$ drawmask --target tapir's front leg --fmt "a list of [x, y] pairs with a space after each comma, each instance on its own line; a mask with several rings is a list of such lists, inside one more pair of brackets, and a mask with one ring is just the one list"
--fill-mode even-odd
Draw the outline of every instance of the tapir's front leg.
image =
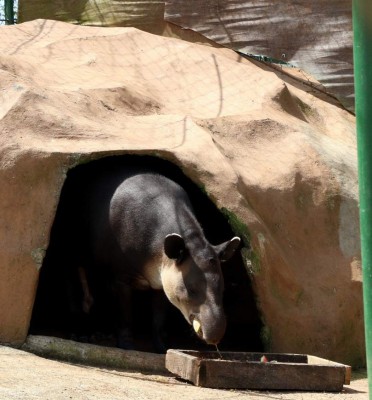
[[134, 349], [133, 334], [132, 301], [132, 290], [130, 286], [122, 282], [115, 282], [114, 287], [114, 297], [117, 309], [116, 311], [117, 319], [117, 345], [119, 348], [131, 350]]
[[164, 292], [161, 290], [154, 290], [152, 298], [152, 318], [153, 340], [154, 348], [157, 353], [166, 353], [167, 349], [167, 333], [165, 328], [168, 311], [169, 303]]
[[67, 300], [68, 304], [69, 318], [68, 317], [69, 324], [70, 338], [77, 341], [88, 342], [91, 340], [91, 336], [93, 332], [92, 318], [90, 314], [91, 308], [93, 304], [93, 297], [88, 282], [86, 269], [82, 267], [78, 267], [75, 269], [67, 270], [65, 278]]
[[94, 301], [88, 282], [86, 269], [82, 267], [79, 267], [78, 270], [79, 278], [83, 294], [82, 303], [82, 310], [88, 315], [93, 305]]

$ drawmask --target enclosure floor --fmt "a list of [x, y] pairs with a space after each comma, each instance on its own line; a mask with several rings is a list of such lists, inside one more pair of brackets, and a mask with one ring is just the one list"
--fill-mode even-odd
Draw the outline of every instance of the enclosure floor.
[[147, 399], [156, 400], [175, 399], [179, 400], [228, 399], [245, 399], [260, 400], [264, 399], [305, 400], [331, 399], [368, 400], [368, 385], [364, 373], [354, 373], [354, 379], [350, 386], [345, 386], [343, 393], [269, 392], [222, 390], [199, 388], [174, 378], [136, 373], [122, 372], [75, 365], [45, 359], [26, 352], [6, 347], [0, 346], [0, 399], [35, 400], [63, 400], [68, 399], [81, 400], [120, 400], [126, 399], [141, 400]]

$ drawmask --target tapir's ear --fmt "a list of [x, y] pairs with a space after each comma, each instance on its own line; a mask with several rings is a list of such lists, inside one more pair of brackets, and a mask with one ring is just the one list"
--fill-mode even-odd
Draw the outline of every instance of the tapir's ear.
[[182, 254], [184, 253], [185, 249], [185, 244], [184, 240], [179, 234], [173, 233], [167, 235], [164, 241], [164, 251], [166, 255], [168, 258], [178, 260], [182, 258]]
[[218, 246], [216, 246], [218, 254], [218, 256], [221, 262], [224, 262], [230, 259], [233, 255], [239, 246], [241, 241], [239, 237], [233, 237], [231, 240], [224, 243]]

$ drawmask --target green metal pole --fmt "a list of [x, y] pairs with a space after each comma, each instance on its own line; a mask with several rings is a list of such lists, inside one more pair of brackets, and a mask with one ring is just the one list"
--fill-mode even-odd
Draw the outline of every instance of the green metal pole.
[[8, 25], [14, 24], [14, 1], [12, 0], [5, 0], [4, 3], [4, 4], [5, 24]]
[[372, 400], [372, 282], [372, 0], [353, 0], [354, 59], [354, 66], [356, 109], [359, 180], [360, 208], [361, 242], [362, 252], [363, 286], [367, 363], [369, 379], [369, 398]]

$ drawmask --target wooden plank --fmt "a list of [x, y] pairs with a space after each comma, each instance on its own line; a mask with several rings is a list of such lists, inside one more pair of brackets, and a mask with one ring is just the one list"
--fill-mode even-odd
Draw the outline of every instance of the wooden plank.
[[199, 379], [200, 379], [200, 364], [201, 360], [192, 355], [188, 354], [187, 352], [183, 353], [172, 349], [167, 352], [165, 363], [166, 368], [173, 373], [183, 379], [193, 382], [197, 386], [201, 386]]
[[321, 391], [338, 391], [342, 390], [344, 379], [344, 371], [341, 369], [330, 368], [327, 366], [313, 366], [306, 364], [301, 364], [279, 363], [275, 364], [269, 363], [221, 363], [205, 360], [205, 377], [199, 385], [214, 388], [258, 389], [273, 390], [298, 390]]
[[350, 385], [351, 379], [351, 374], [352, 370], [351, 366], [331, 361], [318, 357], [309, 355], [308, 358], [308, 363], [311, 364], [315, 364], [320, 365], [318, 364], [326, 365], [330, 365], [337, 366], [341, 368], [343, 367], [345, 372], [345, 376], [344, 383], [346, 385]]
[[[296, 354], [246, 353], [222, 352], [223, 359], [219, 359], [218, 353], [214, 352], [181, 351], [169, 350], [166, 357], [166, 368], [173, 373], [200, 386], [214, 388], [280, 390], [334, 391], [341, 391], [344, 383], [347, 383], [350, 378], [347, 374], [351, 371], [348, 366], [316, 357]], [[259, 361], [264, 354], [269, 362]]]
[[242, 352], [222, 352], [223, 356], [221, 360], [219, 353], [215, 351], [202, 351], [202, 352], [190, 350], [177, 350], [185, 355], [189, 355], [198, 358], [225, 361], [255, 362], [260, 362], [264, 353], [269, 361], [285, 362], [300, 363], [308, 363], [308, 356], [303, 354], [274, 353], [270, 353]]

